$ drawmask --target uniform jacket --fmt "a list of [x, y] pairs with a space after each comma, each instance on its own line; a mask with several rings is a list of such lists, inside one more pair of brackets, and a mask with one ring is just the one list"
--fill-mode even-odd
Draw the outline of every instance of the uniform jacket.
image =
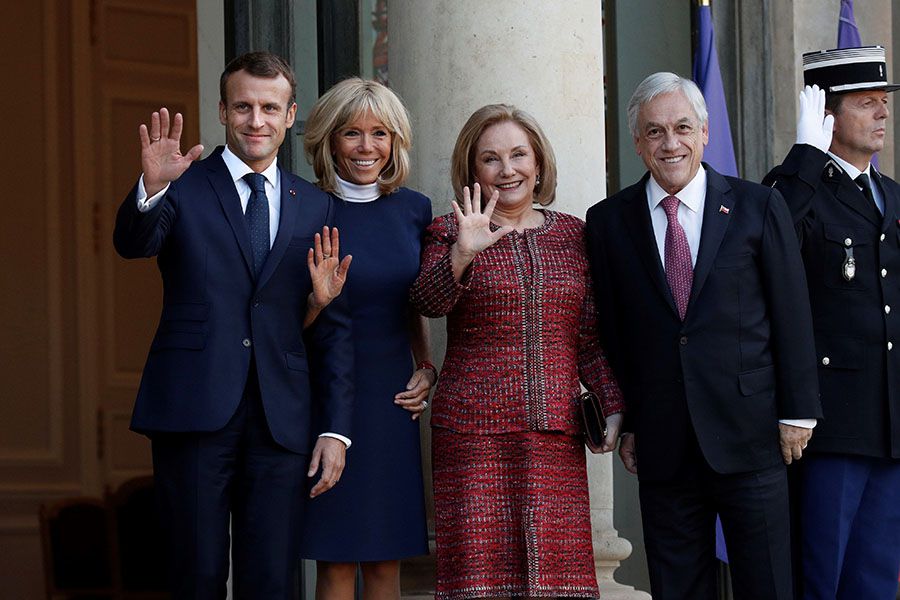
[[307, 182], [281, 169], [281, 210], [278, 232], [258, 281], [254, 280], [248, 230], [235, 185], [218, 149], [211, 156], [192, 165], [177, 181], [173, 182], [163, 199], [151, 210], [142, 214], [137, 208], [135, 187], [119, 208], [114, 235], [116, 250], [125, 258], [157, 256], [163, 283], [163, 309], [143, 374], [133, 414], [132, 429], [142, 432], [178, 432], [215, 431], [226, 425], [241, 401], [253, 356], [265, 413], [275, 442], [294, 452], [308, 452], [314, 435], [327, 431], [350, 436], [353, 358], [350, 320], [343, 300], [338, 299], [321, 314], [312, 328], [303, 334], [303, 320], [311, 287], [306, 254], [317, 231], [331, 219], [332, 199]]
[[[844, 171], [823, 152], [810, 145], [794, 145], [783, 163], [767, 175], [765, 183], [778, 189], [787, 200], [802, 247], [815, 330], [817, 359], [824, 418], [817, 426], [810, 444], [811, 451], [900, 458], [900, 347], [894, 347], [900, 340], [900, 311], [900, 292], [900, 185], [872, 169], [872, 179], [880, 188], [886, 206], [883, 217]], [[845, 276], [845, 264], [851, 253], [856, 266], [852, 276]]]
[[649, 173], [634, 185], [593, 206], [587, 213], [587, 246], [594, 276], [601, 340], [625, 395], [627, 430], [634, 431], [639, 475], [642, 480], [666, 480], [674, 477], [689, 458], [694, 436], [707, 463], [720, 474], [743, 472], [774, 466], [780, 462], [778, 419], [819, 417], [811, 321], [801, 259], [787, 209], [778, 192], [735, 178], [721, 176], [707, 166], [707, 188], [700, 244], [685, 321], [680, 320], [666, 278], [653, 232], [645, 187]]
[[453, 213], [437, 218], [426, 231], [420, 275], [411, 289], [411, 301], [422, 314], [432, 317], [447, 316], [447, 351], [433, 405], [431, 424], [465, 433], [485, 434], [528, 431], [559, 431], [574, 435], [582, 432], [582, 423], [576, 398], [580, 395], [580, 380], [598, 395], [607, 415], [622, 410], [621, 396], [598, 341], [589, 270], [583, 240], [583, 223], [578, 217], [546, 210], [543, 226], [508, 234], [477, 255], [459, 283], [453, 278], [449, 253], [459, 234]]

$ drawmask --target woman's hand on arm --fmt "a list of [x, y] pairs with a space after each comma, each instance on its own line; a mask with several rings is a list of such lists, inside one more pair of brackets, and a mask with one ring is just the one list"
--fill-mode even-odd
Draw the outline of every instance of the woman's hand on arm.
[[501, 238], [512, 231], [513, 227], [507, 225], [499, 228], [495, 231], [491, 231], [490, 220], [499, 196], [499, 191], [495, 190], [486, 206], [482, 209], [480, 184], [475, 183], [471, 195], [468, 187], [464, 187], [462, 208], [456, 201], [451, 202], [458, 226], [458, 238], [451, 248], [451, 263], [454, 277], [456, 281], [460, 281], [466, 269], [474, 259], [477, 254], [495, 243]]

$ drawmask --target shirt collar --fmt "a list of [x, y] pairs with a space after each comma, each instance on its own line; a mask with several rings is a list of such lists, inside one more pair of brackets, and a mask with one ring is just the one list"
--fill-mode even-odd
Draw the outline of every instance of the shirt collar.
[[[245, 163], [232, 152], [226, 144], [222, 154], [222, 158], [232, 178], [235, 183], [247, 174], [255, 171]], [[261, 173], [273, 188], [276, 186], [278, 173], [277, 162], [277, 156], [268, 167]]]
[[869, 163], [864, 171], [861, 171], [855, 166], [838, 156], [829, 151], [828, 154], [847, 174], [854, 182], [861, 173], [865, 173], [871, 181], [871, 163]]
[[[689, 209], [695, 213], [701, 210], [705, 197], [707, 176], [705, 170], [701, 165], [694, 177], [685, 187], [674, 195]], [[663, 199], [671, 194], [663, 190], [651, 175], [648, 181], [646, 188], [647, 195], [651, 210], [655, 209]]]

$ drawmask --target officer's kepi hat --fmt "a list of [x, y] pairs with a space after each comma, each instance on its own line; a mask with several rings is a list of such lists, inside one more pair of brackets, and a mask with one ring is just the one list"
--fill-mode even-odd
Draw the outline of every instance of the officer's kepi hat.
[[802, 54], [805, 85], [817, 85], [828, 93], [837, 94], [866, 90], [882, 90], [890, 93], [900, 88], [900, 84], [887, 84], [885, 50], [880, 45], [816, 51]]

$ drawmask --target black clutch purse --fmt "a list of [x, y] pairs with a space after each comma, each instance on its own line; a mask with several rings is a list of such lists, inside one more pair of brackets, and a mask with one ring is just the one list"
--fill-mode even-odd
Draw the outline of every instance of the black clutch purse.
[[585, 435], [587, 444], [590, 449], [595, 452], [599, 451], [607, 434], [607, 423], [602, 411], [600, 401], [596, 394], [592, 392], [584, 392], [579, 396], [578, 400], [584, 424]]

